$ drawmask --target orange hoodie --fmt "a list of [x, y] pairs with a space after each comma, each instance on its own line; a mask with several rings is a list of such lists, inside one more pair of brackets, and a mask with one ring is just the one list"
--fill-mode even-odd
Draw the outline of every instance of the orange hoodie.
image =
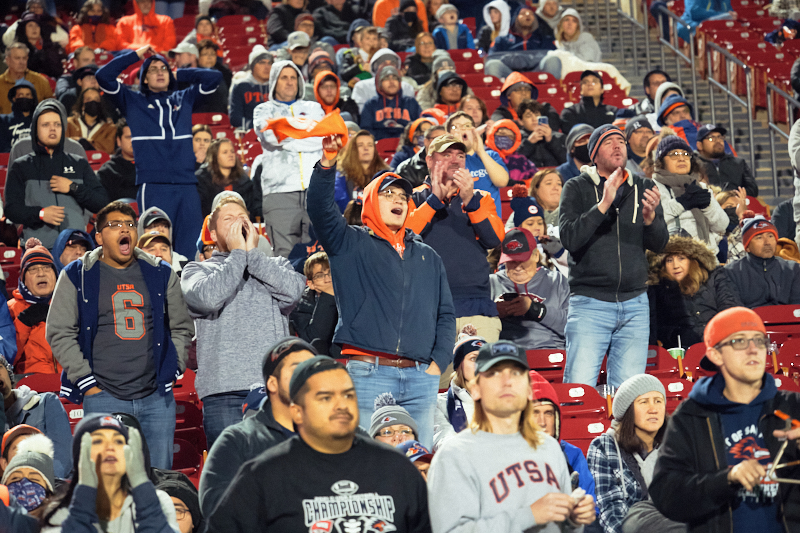
[[[486, 138], [486, 145], [491, 149], [497, 152], [504, 161], [510, 155], [516, 152], [522, 141], [521, 133], [518, 126], [514, 121], [507, 119], [502, 119], [494, 123], [487, 133]], [[501, 150], [495, 146], [495, 133], [502, 128], [506, 128], [511, 130], [515, 135], [515, 142], [509, 150]]]
[[[405, 247], [405, 239], [406, 227], [408, 220], [407, 215], [400, 229], [396, 232], [392, 232], [384, 223], [380, 212], [378, 193], [383, 183], [389, 178], [401, 179], [400, 175], [388, 171], [368, 184], [364, 191], [363, 198], [362, 219], [362, 223], [373, 231], [375, 235], [389, 242], [402, 258]], [[413, 207], [409, 204], [409, 210]]]
[[[322, 107], [325, 114], [327, 115], [333, 112], [340, 98], [340, 79], [335, 73], [325, 70], [327, 71], [322, 71], [317, 74], [314, 81], [314, 94], [317, 101]], [[325, 104], [319, 94], [319, 87], [325, 79], [330, 77], [334, 79], [336, 83], [336, 95], [333, 104], [329, 105]]]
[[419, 152], [420, 148], [414, 144], [414, 137], [417, 130], [424, 121], [432, 125], [436, 125], [437, 123], [434, 119], [427, 117], [421, 117], [412, 122], [409, 131], [408, 136], [408, 140], [411, 144], [415, 153]]
[[69, 41], [65, 51], [72, 53], [78, 48], [84, 46], [89, 46], [93, 49], [102, 49], [108, 51], [115, 51], [119, 50], [115, 26], [112, 24], [105, 24], [101, 23], [96, 25], [87, 23], [80, 25], [76, 24], [70, 29], [69, 36]]
[[500, 98], [501, 102], [511, 113], [514, 119], [517, 120], [518, 118], [516, 110], [512, 108], [505, 93], [511, 86], [517, 83], [526, 83], [531, 85], [532, 93], [532, 99], [536, 100], [538, 91], [531, 80], [519, 72], [512, 72], [506, 79], [501, 89], [501, 94]]
[[176, 47], [176, 35], [173, 21], [169, 16], [155, 14], [155, 2], [147, 16], [143, 15], [138, 3], [134, 1], [135, 14], [120, 18], [117, 23], [116, 28], [117, 43], [120, 49], [131, 49], [136, 50], [146, 45], [150, 45], [160, 53], [165, 53]]
[[[400, 0], [377, 0], [373, 8], [373, 25], [380, 28], [384, 28], [394, 9], [399, 9], [400, 4]], [[425, 32], [429, 31], [428, 26], [428, 19], [426, 15], [427, 12], [424, 3], [420, 0], [415, 0], [418, 17], [422, 25]]]

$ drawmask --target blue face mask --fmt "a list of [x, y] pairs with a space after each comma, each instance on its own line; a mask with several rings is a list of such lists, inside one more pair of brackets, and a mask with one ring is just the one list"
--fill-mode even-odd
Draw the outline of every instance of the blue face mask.
[[29, 512], [40, 506], [47, 496], [46, 489], [37, 483], [33, 482], [26, 478], [22, 478], [21, 480], [10, 483], [7, 486], [10, 496], [14, 498]]
[[89, 20], [91, 24], [95, 25], [101, 22], [102, 18], [102, 15], [89, 15]]
[[515, 142], [515, 138], [510, 137], [506, 136], [495, 136], [494, 141], [496, 147], [500, 150], [505, 151], [510, 150], [513, 146]]

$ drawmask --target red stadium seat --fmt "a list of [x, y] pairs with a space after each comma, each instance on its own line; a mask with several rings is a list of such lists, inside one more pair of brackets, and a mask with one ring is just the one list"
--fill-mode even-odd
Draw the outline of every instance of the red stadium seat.
[[784, 390], [793, 392], [800, 393], [800, 386], [794, 381], [783, 376], [775, 376], [775, 381], [776, 385], [779, 390]]
[[680, 378], [679, 365], [677, 359], [673, 358], [665, 348], [660, 346], [652, 345], [648, 347], [648, 355], [647, 364], [645, 372], [659, 378]]
[[468, 73], [460, 76], [467, 84], [470, 88], [481, 87], [498, 88], [502, 87], [502, 82], [497, 78], [493, 76], [480, 73]]
[[595, 388], [587, 385], [568, 383], [553, 383], [552, 385], [558, 396], [562, 421], [565, 418], [609, 418], [608, 405], [607, 400], [601, 396]]
[[61, 387], [60, 374], [31, 374], [18, 381], [17, 386], [22, 385], [26, 385], [32, 390], [40, 393], [47, 392], [59, 393]]
[[753, 309], [763, 320], [768, 334], [772, 342], [779, 342], [785, 344], [788, 339], [796, 339], [800, 338], [800, 306], [796, 305], [775, 305], [771, 306], [764, 306]]
[[551, 74], [546, 72], [534, 71], [527, 72], [522, 72], [522, 74], [530, 79], [537, 86], [541, 85], [548, 86], [560, 86], [561, 82]]
[[611, 425], [610, 420], [603, 418], [569, 418], [561, 420], [561, 427], [560, 438], [581, 449], [585, 456], [593, 439], [605, 432]]
[[681, 402], [686, 399], [693, 386], [693, 383], [687, 380], [675, 378], [658, 378], [664, 386], [667, 394], [666, 399], [666, 410], [668, 414], [672, 414]]
[[200, 467], [202, 460], [202, 456], [197, 450], [193, 444], [183, 439], [175, 438], [173, 445], [173, 460], [172, 469], [175, 470], [192, 469]]
[[258, 22], [257, 18], [251, 15], [228, 15], [220, 18], [217, 22], [217, 26], [220, 28], [224, 28], [229, 27], [242, 26]]
[[211, 126], [231, 126], [231, 124], [228, 115], [224, 113], [192, 113], [192, 121], [193, 125], [200, 124], [205, 124]]
[[489, 100], [499, 100], [501, 92], [501, 90], [499, 87], [495, 88], [489, 87], [472, 87], [473, 92], [475, 96], [488, 103]]
[[82, 404], [75, 404], [71, 402], [65, 398], [61, 397], [60, 401], [68, 417], [71, 429], [74, 431], [75, 426], [80, 422], [84, 415]]
[[183, 375], [177, 379], [173, 388], [173, 393], [176, 400], [190, 402], [195, 404], [199, 401], [195, 386], [196, 373], [190, 369], [186, 369]]
[[198, 406], [192, 402], [181, 400], [175, 400], [176, 404], [176, 429], [190, 429], [203, 427], [203, 419], [202, 412]]
[[6, 283], [7, 287], [16, 287], [18, 282], [21, 259], [24, 249], [0, 246], [0, 267], [6, 275]]
[[392, 156], [396, 153], [399, 141], [399, 138], [387, 138], [376, 141], [376, 150], [381, 158], [387, 155]]
[[685, 375], [687, 379], [691, 379], [691, 381], [695, 382], [701, 377], [712, 375], [714, 373], [705, 370], [699, 367], [700, 362], [705, 355], [706, 351], [705, 343], [698, 343], [691, 346], [687, 349], [684, 357], [682, 363]]
[[211, 126], [212, 138], [217, 139], [227, 138], [233, 141], [237, 141], [234, 131], [233, 127], [229, 125], [225, 126]]
[[110, 159], [110, 155], [104, 152], [98, 151], [86, 151], [87, 159], [90, 165], [95, 171], [99, 169], [102, 165]]
[[10, 157], [10, 153], [6, 152], [4, 153], [0, 153], [0, 167], [7, 167]]
[[[564, 368], [566, 360], [566, 354], [564, 350], [550, 349], [552, 350], [541, 349], [539, 350], [527, 350], [526, 353], [528, 363], [531, 369], [536, 371], [551, 383], [561, 383], [563, 379]], [[510, 193], [510, 188], [505, 188], [501, 189], [501, 203], [505, 203], [502, 200], [507, 196], [503, 193], [505, 189]]]
[[753, 31], [770, 32], [780, 27], [783, 21], [779, 18], [767, 17], [763, 17], [761, 18], [755, 18], [747, 21], [748, 23], [748, 27]]

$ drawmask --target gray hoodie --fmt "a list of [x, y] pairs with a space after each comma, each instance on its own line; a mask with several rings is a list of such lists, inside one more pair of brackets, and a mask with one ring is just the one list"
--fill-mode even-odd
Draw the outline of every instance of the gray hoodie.
[[238, 249], [228, 253], [215, 251], [210, 259], [202, 262], [190, 262], [184, 267], [181, 285], [190, 314], [195, 320], [197, 335], [197, 364], [196, 388], [200, 399], [210, 395], [251, 389], [251, 385], [263, 383], [261, 364], [268, 347], [289, 334], [287, 317], [299, 300], [306, 285], [304, 276], [294, 271], [290, 263], [283, 257], [266, 257], [258, 248], [247, 252]]
[[556, 35], [559, 48], [571, 53], [583, 61], [594, 62], [598, 62], [602, 61], [602, 53], [599, 46], [594, 38], [590, 33], [586, 32], [582, 22], [582, 18], [576, 10], [572, 8], [564, 10], [559, 20], [567, 16], [575, 17], [578, 21], [578, 29], [579, 35], [575, 41], [563, 41], [559, 31]]

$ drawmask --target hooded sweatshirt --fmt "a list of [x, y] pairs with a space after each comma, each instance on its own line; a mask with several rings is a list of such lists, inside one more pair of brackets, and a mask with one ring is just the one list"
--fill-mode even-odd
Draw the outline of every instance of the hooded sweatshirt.
[[251, 73], [247, 73], [245, 77], [238, 79], [234, 79], [229, 98], [229, 115], [230, 121], [233, 127], [248, 130], [252, 128], [253, 113], [255, 108], [260, 104], [269, 101], [269, 83], [263, 84], [257, 81]]
[[56, 267], [57, 275], [61, 272], [66, 265], [62, 264], [60, 260], [60, 257], [67, 245], [71, 236], [76, 232], [80, 233], [86, 240], [88, 244], [88, 251], [95, 249], [94, 241], [86, 231], [70, 229], [66, 229], [59, 234], [52, 249], [53, 260]]
[[128, 198], [136, 198], [138, 190], [136, 183], [136, 169], [134, 160], [126, 160], [119, 150], [111, 156], [110, 160], [104, 163], [97, 172], [97, 176], [107, 193], [110, 201]]
[[544, 13], [544, 7], [547, 1], [545, 1], [540, 3], [535, 13], [539, 17], [546, 22], [552, 29], [554, 31], [556, 30], [558, 23], [563, 15], [567, 13], [563, 6], [559, 5], [556, 14], [552, 17], [547, 17]]
[[[317, 74], [314, 80], [314, 96], [316, 100], [322, 108], [325, 115], [329, 114], [335, 109], [339, 109], [343, 116], [342, 117], [345, 121], [350, 120], [358, 123], [360, 120], [360, 115], [358, 107], [352, 99], [342, 99], [340, 93], [340, 86], [341, 82], [338, 76], [330, 71], [322, 71]], [[322, 99], [319, 95], [319, 86], [327, 79], [332, 79], [336, 84], [336, 88], [335, 104], [329, 105], [324, 104]], [[349, 118], [343, 114], [349, 113]]]
[[[720, 372], [711, 377], [701, 378], [688, 396], [705, 407], [718, 413], [725, 445], [728, 466], [733, 467], [743, 461], [757, 459], [765, 469], [771, 464], [771, 457], [759, 425], [763, 404], [775, 397], [777, 390], [774, 379], [765, 379], [763, 387], [757, 397], [748, 404], [735, 403], [727, 399], [723, 394], [726, 382]], [[749, 491], [740, 486], [732, 506], [734, 531], [784, 532], [782, 524], [776, 520], [780, 510], [778, 491], [778, 484], [762, 482], [757, 492]]]
[[[322, 157], [322, 139], [318, 137], [299, 139], [287, 138], [279, 142], [272, 130], [262, 131], [267, 124], [268, 120], [281, 117], [288, 117], [319, 121], [324, 117], [324, 112], [319, 103], [303, 100], [305, 93], [305, 85], [301, 72], [291, 60], [274, 62], [270, 72], [269, 101], [259, 105], [254, 109], [253, 120], [255, 129], [263, 150], [261, 161], [263, 168], [270, 170], [261, 174], [263, 194], [303, 191], [307, 188], [314, 165]], [[288, 102], [278, 101], [275, 92], [275, 87], [281, 72], [287, 67], [295, 70], [299, 82], [294, 101]]]
[[387, 173], [372, 181], [365, 189], [362, 215], [363, 227], [348, 226], [334, 201], [335, 168], [326, 168], [317, 165], [307, 195], [307, 210], [320, 242], [329, 255], [337, 305], [340, 314], [333, 342], [379, 353], [392, 354], [424, 363], [435, 361], [441, 370], [452, 361], [452, 346], [456, 333], [453, 303], [442, 260], [436, 252], [404, 225], [396, 232], [390, 231], [383, 222], [379, 208], [378, 192], [385, 179], [394, 175]]
[[646, 114], [646, 116], [650, 122], [654, 132], [660, 132], [661, 126], [658, 122], [658, 117], [659, 111], [664, 100], [665, 100], [664, 95], [668, 90], [672, 89], [678, 91], [681, 96], [685, 98], [685, 94], [682, 88], [678, 85], [672, 82], [663, 82], [658, 88], [653, 99], [653, 107], [654, 111]]
[[[508, 170], [510, 179], [516, 181], [523, 181], [531, 179], [538, 170], [535, 164], [529, 159], [523, 155], [516, 153], [522, 142], [522, 136], [519, 128], [513, 120], [503, 119], [495, 122], [486, 134], [486, 146], [492, 150], [496, 151], [504, 161]], [[504, 150], [497, 147], [495, 140], [495, 135], [500, 128], [506, 128], [510, 130], [515, 134], [514, 143], [512, 146]]]
[[570, 16], [575, 17], [578, 21], [578, 30], [579, 34], [576, 40], [572, 41], [567, 41], [563, 40], [561, 34], [557, 34], [557, 47], [573, 54], [583, 61], [594, 62], [600, 62], [602, 59], [602, 54], [598, 44], [595, 39], [590, 33], [586, 32], [580, 14], [573, 8], [565, 9], [560, 17]]
[[[30, 128], [33, 114], [31, 111], [26, 118], [21, 110], [15, 108], [13, 102], [10, 114], [0, 115], [0, 153], [10, 152], [12, 145], [22, 138], [30, 136]], [[16, 83], [14, 87], [26, 87], [31, 90], [34, 105], [38, 103], [38, 96], [34, 85], [24, 78]]]
[[[491, 120], [510, 119], [519, 122], [519, 118], [515, 109], [509, 104], [508, 93], [509, 88], [518, 83], [525, 83], [529, 85], [531, 89], [531, 99], [538, 100], [538, 88], [533, 84], [529, 78], [518, 72], [512, 72], [506, 79], [501, 89], [500, 100], [501, 106], [496, 109], [491, 116]], [[538, 102], [543, 106], [542, 115], [548, 117], [550, 127], [555, 132], [561, 129], [561, 119], [559, 114], [552, 105], [546, 102]]]
[[[66, 136], [66, 114], [63, 106], [51, 98], [40, 103], [32, 115], [31, 139], [35, 139], [33, 152], [17, 159], [9, 170], [5, 188], [5, 215], [15, 223], [23, 225], [23, 239], [37, 237], [47, 249], [52, 247], [59, 233], [66, 228], [84, 228], [93, 213], [97, 212], [108, 203], [107, 194], [86, 160], [65, 152], [63, 148]], [[38, 142], [38, 117], [47, 112], [57, 112], [61, 118], [61, 137], [57, 146], [51, 150]], [[39, 218], [40, 210], [49, 206], [63, 206], [65, 217], [60, 225], [47, 224]], [[75, 192], [66, 194], [53, 192], [50, 187], [50, 178], [55, 175], [68, 178], [79, 186]]]
[[419, 117], [422, 110], [418, 102], [412, 97], [403, 96], [402, 91], [392, 96], [386, 95], [380, 90], [381, 81], [387, 74], [384, 68], [373, 80], [378, 94], [369, 100], [363, 107], [360, 125], [362, 129], [372, 132], [376, 140], [387, 138], [400, 137], [406, 125]]
[[[438, 78], [436, 85], [436, 103], [434, 107], [441, 110], [443, 112], [448, 116], [458, 111], [461, 99], [468, 94], [468, 85], [459, 75], [451, 71], [444, 71]], [[454, 104], [447, 104], [442, 100], [441, 93], [442, 88], [452, 80], [456, 80], [456, 83], [461, 86], [461, 96], [459, 97], [459, 101]]]
[[[480, 30], [478, 38], [478, 48], [488, 53], [494, 42], [497, 37], [503, 37], [507, 35], [509, 31], [511, 20], [509, 4], [503, 0], [493, 0], [483, 7], [483, 15], [485, 24]], [[495, 29], [491, 19], [490, 8], [498, 9], [501, 15], [500, 28], [495, 35]]]
[[451, 381], [449, 389], [444, 392], [440, 392], [437, 397], [437, 406], [434, 416], [434, 438], [433, 453], [437, 452], [446, 440], [456, 435], [465, 428], [455, 429], [451, 415], [451, 411], [454, 413], [463, 412], [463, 416], [460, 414], [454, 415], [463, 421], [468, 425], [472, 420], [474, 413], [474, 402], [468, 390], [455, 384], [455, 376]]
[[143, 15], [138, 3], [134, 1], [134, 14], [120, 18], [116, 25], [116, 39], [118, 48], [135, 50], [150, 44], [158, 53], [164, 53], [176, 47], [176, 37], [175, 28], [172, 20], [169, 16], [156, 14], [155, 3], [147, 15]]
[[554, 38], [554, 31], [546, 21], [538, 15], [535, 15], [532, 31], [529, 35], [525, 36], [515, 31], [515, 23], [520, 10], [513, 15], [511, 26], [507, 35], [497, 37], [494, 44], [493, 50], [496, 52], [519, 51], [544, 50], [555, 50]]
[[[140, 186], [150, 183], [196, 185], [196, 180], [194, 175], [196, 158], [194, 154], [191, 131], [193, 109], [199, 100], [215, 91], [222, 78], [222, 73], [212, 69], [178, 69], [177, 76], [169, 71], [170, 80], [167, 90], [155, 93], [150, 91], [145, 80], [146, 73], [153, 61], [160, 61], [168, 66], [168, 61], [163, 56], [149, 56], [140, 68], [140, 90], [136, 92], [118, 81], [117, 75], [140, 60], [134, 50], [121, 53], [97, 71], [96, 76], [98, 83], [125, 117], [131, 130], [133, 147], [136, 154], [136, 184]], [[176, 90], [178, 82], [192, 84], [187, 89]]]
[[117, 45], [121, 49], [137, 50], [142, 47], [149, 45], [156, 49], [156, 52], [163, 53], [175, 48], [175, 26], [169, 16], [156, 14], [155, 3], [147, 15], [143, 15], [138, 3], [133, 2], [134, 14], [117, 20]]

